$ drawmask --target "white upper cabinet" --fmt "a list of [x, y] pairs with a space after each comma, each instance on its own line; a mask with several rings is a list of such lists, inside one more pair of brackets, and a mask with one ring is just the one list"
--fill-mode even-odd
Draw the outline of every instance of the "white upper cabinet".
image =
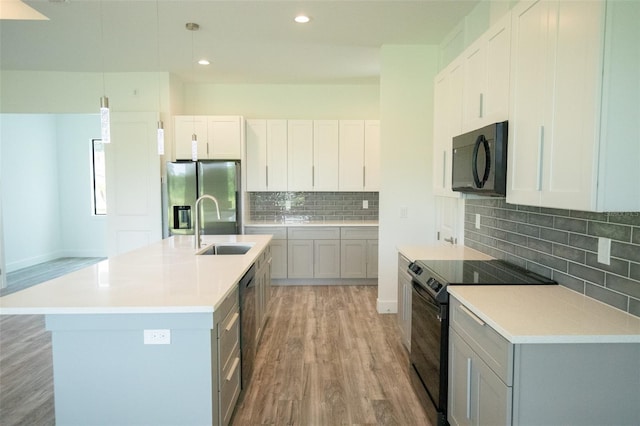
[[181, 160], [194, 160], [192, 140], [195, 133], [197, 142], [197, 159], [213, 159], [230, 160], [241, 159], [242, 155], [243, 131], [243, 119], [239, 116], [174, 116], [174, 132], [175, 158]]
[[379, 122], [375, 120], [340, 120], [339, 125], [339, 191], [379, 191], [380, 155]]
[[588, 211], [640, 211], [640, 171], [640, 82], [640, 56], [637, 45], [640, 37], [640, 2], [602, 2], [528, 1], [517, 4], [512, 11], [511, 97], [509, 119], [509, 154], [507, 199], [509, 203]]
[[510, 14], [507, 14], [484, 34], [464, 52], [464, 76], [463, 89], [462, 128], [463, 132], [471, 131], [493, 123], [508, 120], [509, 96], [510, 37], [511, 21]]
[[314, 151], [313, 160], [313, 170], [314, 172], [313, 183], [315, 191], [338, 191], [339, 187], [339, 133], [338, 120], [315, 120], [313, 123], [313, 147]]
[[287, 191], [287, 120], [246, 120], [246, 183], [247, 191]]
[[213, 116], [207, 118], [207, 137], [208, 159], [230, 160], [241, 159], [242, 154], [243, 118], [238, 116]]
[[174, 135], [175, 157], [178, 160], [192, 160], [192, 142], [193, 136], [195, 133], [197, 142], [197, 158], [206, 158], [207, 131], [207, 118], [204, 116], [174, 116]]
[[314, 157], [313, 120], [288, 120], [288, 150], [287, 154], [288, 160], [288, 191], [314, 191], [314, 186], [313, 177]]
[[457, 59], [437, 75], [434, 81], [434, 104], [433, 177], [433, 189], [435, 195], [459, 198], [461, 193], [451, 191], [452, 140], [453, 136], [460, 135], [462, 126], [462, 105], [463, 63], [462, 59]]

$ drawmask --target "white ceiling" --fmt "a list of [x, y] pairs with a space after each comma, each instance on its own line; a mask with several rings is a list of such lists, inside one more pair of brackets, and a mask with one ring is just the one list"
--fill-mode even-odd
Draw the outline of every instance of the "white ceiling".
[[[48, 17], [49, 21], [0, 21], [0, 67], [4, 70], [45, 70], [99, 72], [170, 71], [189, 81], [229, 83], [374, 83], [378, 81], [380, 69], [379, 49], [382, 44], [437, 44], [480, 0], [416, 0], [412, 1], [342, 0], [287, 1], [149, 0], [26, 0], [28, 4]], [[311, 22], [305, 25], [297, 24], [292, 20], [298, 12], [311, 16]], [[185, 30], [186, 22], [197, 22], [200, 26], [198, 33]], [[204, 56], [212, 62], [205, 67], [193, 63]]]

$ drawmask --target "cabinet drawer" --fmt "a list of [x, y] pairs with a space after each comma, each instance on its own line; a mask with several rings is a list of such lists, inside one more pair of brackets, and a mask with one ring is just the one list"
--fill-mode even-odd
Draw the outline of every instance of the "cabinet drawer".
[[378, 227], [341, 227], [341, 239], [378, 239]]
[[509, 342], [492, 328], [474, 314], [466, 307], [453, 297], [450, 297], [450, 326], [455, 329], [480, 357], [508, 386], [512, 386], [513, 372], [513, 347]]
[[307, 239], [311, 240], [318, 239], [340, 239], [340, 227], [292, 227], [288, 229], [288, 239]]
[[221, 303], [215, 310], [214, 315], [217, 321], [221, 318], [226, 318], [229, 313], [233, 308], [239, 304], [238, 292], [238, 288], [237, 283], [233, 290]]
[[263, 226], [257, 227], [253, 226], [245, 226], [244, 233], [250, 235], [266, 235], [271, 234], [273, 239], [287, 239], [287, 231], [286, 227], [279, 227]]
[[219, 379], [220, 385], [220, 409], [221, 425], [228, 425], [237, 401], [240, 392], [241, 384], [241, 373], [240, 352], [239, 348], [233, 355], [228, 370], [223, 370]]
[[237, 304], [234, 309], [229, 313], [222, 323], [219, 324], [218, 329], [218, 342], [219, 360], [221, 371], [225, 371], [229, 369], [233, 362], [233, 355], [239, 348], [239, 338], [240, 316]]

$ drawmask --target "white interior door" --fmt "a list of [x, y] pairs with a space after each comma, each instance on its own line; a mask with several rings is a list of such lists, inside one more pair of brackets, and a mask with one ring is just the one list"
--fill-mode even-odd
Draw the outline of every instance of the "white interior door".
[[147, 245], [162, 238], [161, 186], [160, 165], [160, 158], [157, 153], [156, 140], [156, 131], [157, 113], [111, 113], [111, 143], [106, 145], [107, 207], [107, 235], [108, 255], [112, 256]]

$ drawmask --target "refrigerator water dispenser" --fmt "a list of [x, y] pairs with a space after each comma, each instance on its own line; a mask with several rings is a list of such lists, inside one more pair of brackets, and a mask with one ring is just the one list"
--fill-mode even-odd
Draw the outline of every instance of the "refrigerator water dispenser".
[[191, 222], [191, 206], [185, 205], [180, 206], [173, 206], [173, 219], [174, 217], [173, 229], [192, 229]]

